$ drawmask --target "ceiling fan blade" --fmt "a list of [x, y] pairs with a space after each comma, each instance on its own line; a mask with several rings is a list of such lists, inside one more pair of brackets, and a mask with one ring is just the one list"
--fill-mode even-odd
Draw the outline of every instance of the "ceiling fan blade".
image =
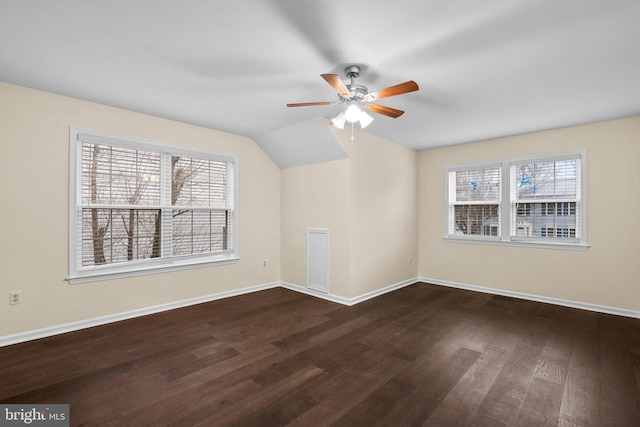
[[396, 109], [389, 107], [383, 106], [376, 104], [368, 104], [367, 106], [372, 112], [385, 115], [394, 118], [396, 118], [404, 114], [404, 111]]
[[322, 102], [317, 102], [297, 103], [293, 103], [287, 104], [287, 107], [296, 107], [313, 106], [326, 105], [330, 105], [333, 103], [328, 101], [324, 101]]
[[367, 98], [372, 100], [384, 98], [398, 95], [414, 91], [418, 91], [419, 87], [415, 81], [411, 80], [406, 82], [393, 86], [382, 89], [367, 95]]
[[344, 97], [351, 97], [351, 93], [342, 80], [337, 74], [324, 74], [320, 75], [338, 92], [338, 94]]

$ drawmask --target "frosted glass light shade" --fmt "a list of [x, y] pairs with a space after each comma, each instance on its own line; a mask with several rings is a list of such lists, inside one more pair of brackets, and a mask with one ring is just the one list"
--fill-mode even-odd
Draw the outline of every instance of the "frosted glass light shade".
[[338, 128], [340, 129], [344, 129], [344, 127], [346, 120], [344, 112], [341, 111], [337, 116], [332, 119], [332, 124]]
[[351, 104], [346, 110], [345, 113], [345, 117], [348, 122], [353, 123], [354, 123], [360, 120], [361, 114], [362, 113], [360, 109], [355, 104]]
[[360, 115], [360, 119], [359, 119], [361, 127], [362, 128], [364, 128], [370, 124], [374, 119], [369, 115], [366, 112], [362, 111]]
[[355, 104], [351, 104], [345, 111], [342, 111], [331, 120], [331, 124], [335, 126], [340, 129], [344, 129], [345, 123], [348, 122], [352, 123], [359, 122], [361, 127], [364, 128], [368, 126], [374, 119], [370, 115], [363, 111]]

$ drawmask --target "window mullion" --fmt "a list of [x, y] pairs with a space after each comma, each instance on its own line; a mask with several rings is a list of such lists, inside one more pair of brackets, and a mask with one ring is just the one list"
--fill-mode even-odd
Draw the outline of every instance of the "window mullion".
[[516, 234], [517, 222], [517, 208], [516, 185], [516, 172], [515, 167], [511, 166], [508, 162], [502, 162], [502, 199], [503, 203], [501, 204], [502, 222], [502, 229], [501, 240], [510, 241], [512, 236]]
[[172, 255], [173, 249], [173, 233], [172, 229], [173, 225], [171, 200], [172, 194], [172, 176], [171, 165], [172, 155], [168, 153], [161, 153], [161, 163], [160, 167], [161, 175], [160, 196], [161, 216], [160, 238], [161, 244], [161, 257], [167, 257]]
[[235, 248], [237, 245], [236, 225], [237, 219], [236, 199], [237, 177], [237, 165], [229, 161], [226, 166], [226, 198], [225, 231], [223, 237], [224, 241], [223, 248], [226, 252], [230, 248]]

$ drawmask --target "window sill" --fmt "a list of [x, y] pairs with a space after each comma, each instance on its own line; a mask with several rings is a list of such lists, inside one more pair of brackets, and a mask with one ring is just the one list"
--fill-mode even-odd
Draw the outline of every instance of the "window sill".
[[76, 275], [70, 276], [64, 280], [72, 284], [78, 284], [96, 281], [116, 279], [130, 277], [168, 272], [224, 265], [233, 264], [238, 262], [240, 258], [234, 257], [220, 260], [212, 260], [197, 262], [188, 262], [147, 266], [141, 268], [125, 270], [119, 268], [115, 268], [107, 270], [93, 271], [83, 271]]
[[465, 243], [485, 245], [507, 246], [516, 247], [522, 247], [544, 249], [570, 250], [583, 251], [588, 249], [589, 245], [581, 243], [546, 242], [520, 241], [506, 241], [495, 239], [464, 238], [460, 237], [451, 237], [447, 236], [443, 238], [446, 242], [457, 243]]

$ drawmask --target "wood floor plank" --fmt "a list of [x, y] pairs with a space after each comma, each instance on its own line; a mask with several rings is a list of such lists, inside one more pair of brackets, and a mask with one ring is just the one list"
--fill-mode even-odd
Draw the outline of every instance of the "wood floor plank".
[[424, 377], [414, 380], [413, 389], [409, 395], [399, 401], [395, 406], [382, 420], [382, 425], [422, 425], [431, 415], [440, 403], [449, 393], [467, 372], [478, 360], [480, 353], [476, 351], [463, 348], [459, 348], [448, 358], [427, 373]]
[[352, 409], [331, 425], [337, 427], [342, 427], [376, 425], [407, 425], [393, 420], [391, 424], [387, 422], [382, 422], [382, 419], [396, 408], [399, 401], [405, 400], [414, 388], [412, 384], [407, 383], [396, 378], [392, 378], [377, 389]]
[[501, 362], [501, 368], [491, 387], [485, 395], [476, 417], [485, 425], [491, 425], [491, 423], [503, 423], [507, 425], [514, 425], [515, 418], [524, 400], [528, 388], [536, 367], [539, 356], [543, 349], [545, 337], [541, 332], [530, 331], [526, 336], [519, 336], [520, 340], [512, 352], [506, 356], [506, 361]]
[[231, 358], [240, 354], [237, 350], [229, 346], [228, 348], [222, 349], [214, 353], [166, 370], [162, 371], [161, 374], [167, 381], [171, 381], [175, 379], [200, 370], [205, 367], [214, 365], [224, 360]]
[[232, 403], [226, 408], [213, 415], [206, 413], [201, 413], [196, 416], [192, 414], [179, 420], [179, 424], [183, 425], [204, 426], [215, 426], [231, 425], [235, 426], [243, 420], [253, 420], [256, 414], [266, 411], [275, 402], [285, 401], [296, 392], [299, 388], [320, 377], [326, 375], [326, 372], [314, 366], [308, 366], [285, 378], [276, 383], [262, 389], [260, 393], [247, 396]]
[[564, 387], [563, 385], [546, 379], [534, 376], [531, 381], [528, 387], [522, 403], [517, 412], [514, 425], [531, 426], [556, 425], [558, 424], [560, 410]]
[[415, 284], [349, 307], [281, 288], [276, 288], [0, 348], [0, 403], [70, 403], [72, 426], [191, 426], [196, 425], [267, 426], [382, 425], [471, 426], [556, 425], [569, 426], [640, 425], [640, 320], [613, 316], [507, 297], [427, 284]]
[[153, 425], [187, 425], [191, 422], [209, 417], [213, 414], [223, 413], [231, 405], [249, 396], [257, 395], [262, 391], [262, 387], [251, 380], [246, 380], [231, 386], [220, 381], [214, 383], [210, 382], [207, 387], [195, 387], [185, 389], [179, 393], [174, 393], [170, 400], [156, 401], [146, 405], [141, 405], [123, 412], [123, 417], [128, 425], [136, 426]]
[[631, 425], [640, 419], [639, 397], [635, 370], [632, 363], [621, 319], [614, 316], [603, 315], [600, 319], [600, 339], [602, 410], [602, 423], [608, 425]]
[[597, 426], [601, 424], [602, 416], [600, 369], [600, 350], [599, 329], [577, 327], [574, 331], [574, 338], [568, 366], [568, 370], [559, 418], [560, 425], [580, 427]]
[[297, 353], [278, 362], [273, 364], [268, 368], [252, 377], [255, 381], [264, 386], [268, 385], [281, 379], [303, 366], [311, 364], [327, 371], [329, 371], [340, 362], [348, 359], [370, 348], [355, 341], [352, 333], [338, 337], [334, 340], [319, 346], [310, 348], [304, 351]]
[[466, 310], [476, 309], [465, 317], [470, 317], [471, 325], [465, 327], [462, 334], [458, 332], [454, 334], [453, 342], [468, 349], [481, 352], [479, 359], [466, 373], [424, 423], [426, 425], [472, 425], [477, 423], [477, 413], [486, 395], [493, 386], [503, 366], [507, 362], [521, 340], [521, 336], [510, 330], [505, 330], [504, 320], [486, 311], [480, 310], [489, 301], [483, 293], [477, 298], [472, 298], [469, 303], [462, 305]]
[[494, 384], [502, 366], [506, 359], [505, 355], [509, 353], [503, 346], [496, 346], [489, 344], [479, 358], [434, 410], [423, 424], [428, 426], [479, 425], [477, 414], [485, 396]]
[[364, 377], [358, 373], [334, 371], [298, 392], [318, 402], [314, 406], [287, 424], [291, 427], [327, 426], [333, 424], [355, 405], [365, 399], [371, 392], [379, 387], [384, 381], [374, 377]]
[[272, 342], [273, 345], [281, 349], [291, 352], [297, 352], [306, 350], [313, 346], [322, 345], [372, 322], [373, 318], [364, 316], [352, 317], [345, 319], [334, 319], [315, 325], [297, 333], [289, 334], [285, 337]]

